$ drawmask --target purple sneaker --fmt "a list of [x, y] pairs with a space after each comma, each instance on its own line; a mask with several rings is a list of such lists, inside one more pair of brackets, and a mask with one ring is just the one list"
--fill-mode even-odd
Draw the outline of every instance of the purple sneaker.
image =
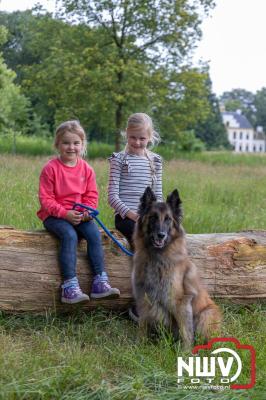
[[108, 281], [108, 277], [106, 273], [107, 272], [102, 272], [102, 274], [100, 275], [96, 275], [93, 280], [91, 293], [90, 294], [91, 298], [95, 299], [106, 298], [116, 298], [120, 297], [120, 293], [119, 289], [111, 287]]
[[62, 287], [62, 291], [61, 300], [62, 303], [73, 304], [85, 301], [89, 301], [90, 300], [89, 296], [82, 292], [79, 285], [77, 281], [75, 282], [69, 282], [65, 283], [60, 287]]

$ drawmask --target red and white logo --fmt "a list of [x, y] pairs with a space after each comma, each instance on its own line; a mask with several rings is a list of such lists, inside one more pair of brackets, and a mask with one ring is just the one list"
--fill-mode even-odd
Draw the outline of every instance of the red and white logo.
[[193, 356], [186, 361], [182, 357], [178, 357], [177, 362], [177, 373], [178, 377], [177, 382], [186, 388], [208, 386], [217, 386], [221, 389], [229, 388], [234, 389], [251, 389], [255, 384], [255, 358], [256, 356], [254, 347], [250, 345], [242, 345], [236, 338], [231, 337], [227, 338], [215, 338], [209, 341], [208, 344], [195, 346], [192, 351]]

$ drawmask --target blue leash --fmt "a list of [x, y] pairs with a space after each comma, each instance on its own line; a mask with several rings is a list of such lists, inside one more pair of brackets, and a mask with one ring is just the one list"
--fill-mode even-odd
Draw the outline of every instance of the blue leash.
[[83, 204], [79, 203], [75, 203], [73, 207], [73, 209], [76, 209], [76, 207], [80, 207], [88, 210], [91, 217], [96, 220], [99, 225], [101, 226], [104, 231], [117, 245], [121, 250], [129, 256], [133, 256], [133, 253], [131, 252], [122, 245], [112, 234], [105, 226], [100, 220], [97, 216], [99, 213], [99, 211]]

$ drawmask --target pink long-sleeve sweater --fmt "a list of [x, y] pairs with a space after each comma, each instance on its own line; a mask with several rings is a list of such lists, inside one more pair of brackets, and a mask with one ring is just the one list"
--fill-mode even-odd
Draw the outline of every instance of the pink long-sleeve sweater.
[[98, 202], [98, 193], [94, 171], [88, 163], [82, 159], [78, 159], [76, 166], [72, 167], [64, 164], [58, 158], [48, 161], [41, 171], [39, 187], [39, 199], [41, 207], [37, 214], [39, 218], [43, 221], [49, 216], [53, 216], [59, 218], [65, 218], [68, 211], [73, 208], [74, 203], [81, 203], [94, 208], [97, 208]]

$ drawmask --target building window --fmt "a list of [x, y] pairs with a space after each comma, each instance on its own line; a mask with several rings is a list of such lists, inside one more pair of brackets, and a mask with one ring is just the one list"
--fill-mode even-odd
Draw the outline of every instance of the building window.
[[249, 134], [247, 132], [246, 139], [249, 140]]
[[261, 144], [259, 150], [261, 153], [262, 151], [263, 150]]
[[233, 135], [233, 139], [236, 139], [236, 132], [234, 130]]
[[240, 138], [241, 140], [243, 135], [241, 131], [240, 133]]
[[249, 147], [250, 146], [246, 145], [246, 152], [250, 151], [249, 150]]
[[256, 152], [256, 146], [254, 144], [253, 148], [253, 152]]
[[240, 153], [242, 150], [242, 145], [240, 143], [239, 148]]

